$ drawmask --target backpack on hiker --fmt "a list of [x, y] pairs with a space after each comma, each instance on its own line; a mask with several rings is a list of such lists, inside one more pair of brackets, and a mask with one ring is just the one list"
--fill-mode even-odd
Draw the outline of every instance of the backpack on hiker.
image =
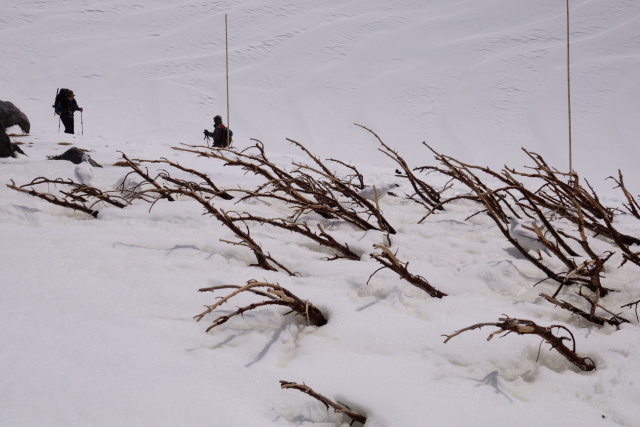
[[209, 132], [206, 128], [203, 132], [205, 141], [207, 141], [207, 146], [210, 138], [213, 138], [213, 147], [224, 148], [230, 147], [233, 141], [233, 131], [228, 128], [223, 124], [219, 122], [215, 127], [213, 132]]
[[61, 104], [66, 99], [68, 95], [73, 95], [73, 91], [69, 89], [65, 88], [62, 88], [57, 90], [56, 96], [54, 102], [55, 103], [51, 106], [54, 108], [54, 113]]
[[[227, 148], [232, 145], [233, 139], [233, 131], [225, 126], [224, 124], [220, 124], [218, 128], [220, 131], [220, 135], [221, 135], [219, 139], [222, 147]], [[214, 141], [215, 143], [215, 139], [214, 137]]]

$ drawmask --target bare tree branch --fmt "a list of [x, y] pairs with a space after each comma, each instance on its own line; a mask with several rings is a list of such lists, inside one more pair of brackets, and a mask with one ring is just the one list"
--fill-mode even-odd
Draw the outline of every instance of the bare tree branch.
[[[448, 295], [447, 294], [435, 288], [422, 276], [412, 274], [407, 270], [408, 263], [402, 263], [390, 249], [389, 247], [381, 244], [375, 244], [374, 248], [379, 249], [381, 253], [373, 253], [369, 255], [378, 262], [383, 265], [383, 268], [387, 268], [393, 271], [403, 279], [435, 298], [441, 298]], [[379, 269], [373, 273], [371, 277], [381, 269]]]
[[280, 383], [282, 389], [294, 389], [302, 392], [318, 400], [324, 404], [327, 409], [332, 408], [335, 412], [344, 414], [350, 417], [354, 422], [358, 422], [365, 424], [367, 419], [366, 415], [361, 414], [353, 410], [346, 405], [335, 402], [328, 398], [316, 392], [308, 386], [304, 384], [300, 384], [293, 382], [281, 380]]
[[[499, 318], [499, 322], [493, 323], [479, 323], [459, 330], [449, 335], [443, 335], [445, 338], [444, 343], [466, 331], [477, 329], [487, 326], [494, 326], [500, 328], [488, 336], [487, 341], [491, 340], [495, 335], [503, 333], [506, 335], [513, 332], [519, 335], [536, 335], [540, 337], [549, 344], [569, 361], [583, 371], [590, 371], [596, 368], [594, 361], [588, 357], [580, 357], [575, 351], [575, 338], [569, 329], [561, 325], [551, 325], [547, 327], [540, 326], [530, 320], [511, 318], [506, 316]], [[570, 336], [557, 336], [553, 334], [553, 329], [565, 330]], [[565, 340], [571, 341], [572, 345], [571, 349], [564, 344]]]
[[[59, 178], [55, 179], [51, 179], [43, 177], [37, 177], [30, 182], [21, 186], [17, 186], [13, 180], [6, 187], [39, 198], [55, 205], [86, 213], [96, 218], [100, 213], [95, 207], [98, 203], [102, 202], [115, 207], [122, 208], [129, 206], [130, 202], [111, 191], [112, 192], [105, 192], [93, 186], [79, 184], [71, 180], [66, 180]], [[60, 198], [53, 194], [41, 192], [34, 188], [43, 185], [50, 185], [68, 187], [72, 189], [68, 190], [59, 190], [63, 197]]]
[[[628, 320], [616, 315], [609, 319], [598, 316], [593, 312], [587, 312], [563, 300], [559, 300], [544, 293], [540, 293], [539, 295], [551, 303], [569, 311], [591, 322], [601, 326], [606, 323], [618, 327], [622, 323], [628, 323]], [[592, 307], [597, 306], [596, 304], [592, 304]]]
[[26, 188], [16, 186], [15, 182], [11, 179], [11, 184], [6, 184], [7, 187], [16, 191], [31, 195], [39, 198], [55, 205], [68, 208], [86, 213], [96, 218], [98, 217], [99, 211], [94, 209], [90, 209], [83, 204], [59, 199], [53, 195], [46, 193], [41, 193], [32, 188], [30, 190], [24, 189]]
[[441, 204], [441, 193], [416, 176], [403, 158], [399, 154], [398, 152], [383, 142], [379, 135], [369, 128], [360, 124], [354, 123], [357, 126], [365, 130], [374, 136], [383, 148], [378, 150], [393, 160], [401, 167], [404, 172], [404, 177], [410, 182], [415, 194], [409, 198], [422, 205], [431, 212], [438, 210], [444, 210], [443, 204]]
[[323, 227], [319, 224], [317, 226], [319, 233], [312, 231], [308, 224], [304, 222], [295, 222], [289, 219], [279, 218], [268, 218], [256, 216], [248, 213], [243, 214], [233, 218], [234, 221], [254, 221], [262, 224], [266, 224], [302, 235], [316, 242], [321, 245], [338, 251], [341, 255], [337, 255], [330, 259], [345, 258], [355, 260], [360, 260], [360, 257], [352, 251], [346, 243], [340, 243], [332, 236], [325, 231]]
[[132, 169], [147, 182], [156, 188], [159, 194], [164, 198], [170, 201], [174, 201], [174, 199], [169, 195], [165, 193], [165, 189], [157, 183], [154, 179], [141, 169], [137, 163], [128, 158], [125, 154], [121, 152], [122, 157], [127, 163], [131, 169]]
[[327, 323], [326, 318], [320, 310], [308, 301], [302, 300], [290, 291], [278, 284], [254, 281], [249, 281], [246, 285], [242, 286], [232, 285], [223, 285], [200, 289], [201, 292], [213, 292], [225, 289], [236, 289], [208, 307], [207, 305], [205, 310], [194, 317], [198, 322], [234, 297], [242, 293], [251, 293], [266, 298], [265, 300], [247, 305], [240, 308], [230, 314], [216, 317], [206, 331], [208, 332], [215, 327], [225, 323], [231, 318], [242, 314], [253, 309], [269, 305], [279, 305], [288, 307], [297, 314], [305, 318], [307, 325], [322, 326]]
[[635, 306], [635, 312], [637, 321], [639, 321], [640, 323], [640, 318], [638, 315], [638, 307], [640, 304], [640, 300], [638, 300], [621, 306], [621, 308], [629, 307], [630, 308], [634, 306]]
[[628, 212], [636, 218], [640, 219], [640, 206], [633, 195], [631, 193], [626, 187], [624, 181], [623, 175], [621, 171], [622, 170], [618, 170], [618, 178], [611, 176], [607, 178], [613, 180], [617, 184], [615, 188], [620, 188], [628, 203], [624, 205]]

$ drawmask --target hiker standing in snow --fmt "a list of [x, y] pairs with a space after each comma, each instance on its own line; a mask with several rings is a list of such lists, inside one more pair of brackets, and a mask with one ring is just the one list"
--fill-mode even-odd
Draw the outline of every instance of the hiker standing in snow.
[[74, 93], [70, 90], [66, 90], [68, 91], [62, 96], [57, 97], [56, 102], [54, 106], [56, 115], [59, 115], [62, 122], [65, 128], [64, 133], [74, 134], [74, 111], [83, 111], [83, 108], [79, 107], [75, 99]]
[[220, 115], [217, 115], [213, 118], [214, 122], [214, 131], [210, 132], [205, 129], [204, 132], [205, 138], [212, 137], [214, 142], [212, 147], [221, 148], [225, 148], [229, 146], [232, 141], [233, 132], [229, 129], [222, 123], [222, 119]]

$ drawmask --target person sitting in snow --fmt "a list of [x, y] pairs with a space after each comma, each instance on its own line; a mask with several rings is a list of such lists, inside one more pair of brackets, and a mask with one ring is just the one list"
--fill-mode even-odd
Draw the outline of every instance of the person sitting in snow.
[[64, 133], [74, 134], [74, 115], [75, 111], [84, 111], [78, 105], [73, 92], [69, 90], [65, 96], [59, 98], [54, 106], [55, 114], [59, 115], [61, 120], [65, 128]]
[[229, 129], [222, 123], [222, 119], [220, 115], [217, 115], [213, 118], [214, 122], [214, 131], [210, 132], [205, 129], [204, 134], [206, 139], [213, 138], [213, 147], [220, 148], [226, 148], [231, 144], [233, 132]]

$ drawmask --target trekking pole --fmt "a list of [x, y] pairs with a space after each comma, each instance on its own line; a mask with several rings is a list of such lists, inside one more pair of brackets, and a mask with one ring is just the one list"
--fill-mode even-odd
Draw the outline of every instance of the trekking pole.
[[83, 136], [83, 111], [81, 111], [81, 133]]
[[[56, 92], [56, 96], [54, 101], [54, 105], [52, 106], [54, 109], [54, 118], [57, 114], [56, 113], [56, 105], [58, 97], [59, 91], [61, 89], [57, 88]], [[58, 132], [60, 132], [60, 118], [58, 115], [59, 120], [58, 125]]]
[[566, 0], [566, 40], [567, 76], [567, 101], [568, 123], [568, 134], [569, 156], [569, 172], [573, 172], [572, 151], [572, 126], [571, 103], [571, 91], [570, 68], [570, 17], [569, 0]]

